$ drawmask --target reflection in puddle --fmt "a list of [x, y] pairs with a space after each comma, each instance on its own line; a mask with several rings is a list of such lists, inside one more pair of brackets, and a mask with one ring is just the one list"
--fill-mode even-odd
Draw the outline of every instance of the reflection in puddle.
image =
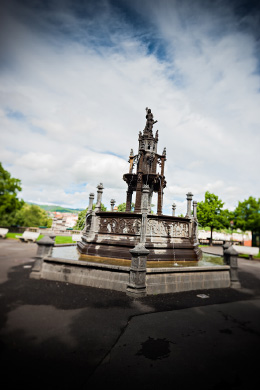
[[[70, 260], [77, 260], [95, 263], [105, 264], [112, 265], [116, 265], [130, 267], [131, 263], [131, 260], [120, 259], [110, 258], [103, 258], [95, 256], [82, 255], [78, 252], [76, 244], [73, 246], [68, 246], [54, 247], [52, 251], [52, 257]], [[159, 268], [163, 267], [167, 268], [188, 267], [194, 267], [219, 266], [223, 265], [223, 257], [211, 255], [204, 253], [202, 258], [199, 262], [189, 261], [182, 261], [176, 262], [164, 261], [152, 262], [147, 261], [147, 268]]]

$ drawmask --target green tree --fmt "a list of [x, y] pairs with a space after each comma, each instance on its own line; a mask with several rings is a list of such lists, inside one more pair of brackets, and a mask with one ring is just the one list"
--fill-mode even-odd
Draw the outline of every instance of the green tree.
[[37, 205], [30, 205], [25, 203], [19, 211], [18, 210], [15, 217], [16, 223], [16, 224], [21, 226], [28, 227], [50, 226], [49, 220], [47, 212]]
[[[88, 210], [88, 206], [86, 209], [81, 211], [78, 215], [78, 219], [76, 225], [74, 227], [75, 230], [83, 230], [85, 226], [85, 224], [86, 214]], [[105, 211], [108, 209], [103, 205], [105, 204], [101, 203], [101, 211]], [[94, 203], [92, 209], [94, 210], [96, 206]]]
[[[117, 206], [117, 211], [120, 212], [125, 212], [126, 210], [126, 203], [122, 203]], [[133, 211], [135, 205], [133, 202], [131, 205], [131, 211]]]
[[16, 212], [21, 209], [24, 203], [23, 200], [18, 200], [18, 192], [22, 191], [21, 184], [21, 180], [14, 178], [12, 178], [10, 173], [4, 169], [0, 162], [0, 225], [5, 226], [9, 226], [16, 223], [15, 221], [16, 217]]
[[203, 227], [210, 227], [211, 232], [210, 241], [210, 245], [212, 242], [213, 229], [220, 229], [229, 226], [230, 214], [228, 210], [223, 210], [224, 202], [221, 201], [218, 196], [214, 194], [207, 191], [205, 194], [205, 201], [198, 202], [197, 209], [197, 216], [199, 224]]
[[76, 225], [74, 227], [75, 230], [83, 230], [85, 226], [86, 212], [87, 214], [88, 208], [85, 208], [87, 209], [81, 211], [78, 215], [78, 219]]
[[260, 232], [260, 198], [257, 199], [251, 196], [246, 200], [242, 202], [238, 202], [238, 205], [234, 211], [234, 227], [239, 228], [243, 231], [250, 230], [248, 231], [255, 232]]
[[122, 203], [117, 206], [117, 211], [120, 212], [125, 212], [126, 210], [126, 203]]

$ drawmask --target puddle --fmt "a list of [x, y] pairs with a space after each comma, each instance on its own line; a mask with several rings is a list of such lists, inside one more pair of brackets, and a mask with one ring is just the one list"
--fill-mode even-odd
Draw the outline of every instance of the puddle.
[[143, 343], [142, 344], [142, 348], [138, 351], [137, 355], [141, 356], [145, 356], [144, 357], [152, 360], [156, 360], [166, 358], [170, 355], [170, 343], [168, 340], [164, 339], [154, 339], [150, 337]]

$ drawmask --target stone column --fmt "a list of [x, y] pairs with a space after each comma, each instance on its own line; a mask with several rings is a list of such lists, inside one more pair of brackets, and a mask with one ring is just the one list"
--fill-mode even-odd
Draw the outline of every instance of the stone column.
[[133, 191], [133, 190], [131, 186], [128, 186], [127, 194], [126, 203], [126, 212], [131, 212], [132, 197]]
[[146, 235], [147, 219], [148, 210], [149, 202], [149, 185], [142, 185], [142, 196], [141, 207], [142, 217], [140, 237], [140, 242], [134, 248], [130, 250], [132, 257], [129, 279], [129, 284], [127, 288], [127, 295], [138, 297], [142, 297], [146, 295], [146, 267], [147, 257], [149, 253], [149, 250], [145, 248]]
[[104, 188], [102, 183], [100, 183], [97, 187], [98, 191], [97, 189], [97, 201], [95, 209], [95, 211], [100, 211], [101, 209], [101, 204], [103, 189]]
[[163, 154], [161, 158], [161, 176], [164, 177], [164, 171], [166, 156], [166, 148], [164, 148]]
[[113, 199], [112, 198], [110, 202], [111, 206], [111, 212], [115, 211], [114, 210], [114, 208], [116, 201]]
[[132, 173], [133, 169], [134, 161], [134, 156], [133, 149], [131, 149], [129, 159], [130, 166], [129, 167], [129, 173]]
[[241, 288], [241, 284], [238, 277], [238, 268], [237, 257], [237, 253], [233, 247], [232, 245], [228, 247], [230, 248], [224, 250], [224, 262], [225, 264], [230, 266], [230, 279], [231, 285], [229, 285], [233, 288]]
[[194, 219], [197, 219], [197, 201], [193, 201], [193, 215]]
[[[91, 216], [93, 213], [93, 209], [94, 193], [90, 193], [89, 198], [89, 203], [87, 212], [85, 218], [85, 226], [83, 230], [83, 232], [85, 232], [90, 229], [91, 220]], [[89, 222], [89, 229], [87, 228], [88, 224]]]
[[157, 210], [157, 215], [162, 215], [162, 211], [163, 195], [163, 186], [162, 183], [158, 192]]
[[187, 198], [187, 212], [186, 217], [191, 217], [191, 203], [193, 195], [191, 192], [189, 192], [186, 194]]
[[147, 219], [148, 210], [149, 202], [149, 194], [150, 190], [149, 185], [143, 185], [142, 190], [142, 200], [141, 207], [142, 219], [141, 228], [140, 241], [141, 243], [145, 243], [146, 239], [146, 235]]
[[89, 202], [88, 209], [87, 213], [91, 213], [92, 212], [94, 197], [94, 193], [90, 193], [89, 198]]
[[138, 172], [137, 179], [136, 193], [135, 208], [135, 212], [140, 213], [141, 211], [141, 206], [142, 190], [143, 180], [142, 176], [142, 172]]
[[163, 153], [161, 157], [161, 180], [160, 187], [158, 193], [157, 210], [157, 215], [162, 215], [163, 201], [163, 195], [164, 181], [165, 177], [164, 176], [164, 168], [166, 157], [166, 148], [164, 148]]
[[143, 213], [148, 213], [149, 199], [150, 188], [149, 185], [145, 184], [142, 187], [142, 194], [141, 211]]
[[51, 255], [52, 248], [53, 248], [55, 243], [53, 239], [52, 239], [48, 236], [44, 236], [43, 238], [38, 241], [36, 241], [37, 246], [36, 260], [33, 267], [31, 272], [30, 277], [36, 279], [40, 279], [40, 273], [42, 266], [43, 258], [47, 256]]
[[175, 216], [176, 206], [176, 205], [174, 202], [172, 205], [172, 216]]
[[193, 201], [193, 216], [192, 220], [193, 228], [193, 239], [194, 243], [197, 243], [198, 241], [198, 228], [197, 211], [197, 201]]
[[148, 203], [148, 213], [151, 213], [152, 197], [153, 197], [153, 190], [152, 186], [149, 190]]

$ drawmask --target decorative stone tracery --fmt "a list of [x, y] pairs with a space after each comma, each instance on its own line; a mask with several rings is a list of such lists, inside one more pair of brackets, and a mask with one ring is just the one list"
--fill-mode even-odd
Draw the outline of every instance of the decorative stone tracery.
[[188, 223], [180, 222], [176, 222], [160, 221], [152, 219], [148, 219], [147, 230], [147, 236], [151, 235], [152, 236], [162, 236], [181, 237], [189, 237], [189, 227]]
[[99, 232], [102, 233], [124, 234], [139, 235], [140, 233], [141, 224], [141, 220], [136, 218], [120, 218], [104, 217], [100, 217]]
[[[125, 218], [101, 217], [99, 220], [99, 232], [109, 234], [123, 234], [136, 235], [140, 234], [141, 224], [141, 219], [133, 218]], [[178, 237], [189, 238], [189, 223], [184, 222], [166, 221], [161, 221], [156, 219], [148, 218], [146, 236], [165, 236]]]

